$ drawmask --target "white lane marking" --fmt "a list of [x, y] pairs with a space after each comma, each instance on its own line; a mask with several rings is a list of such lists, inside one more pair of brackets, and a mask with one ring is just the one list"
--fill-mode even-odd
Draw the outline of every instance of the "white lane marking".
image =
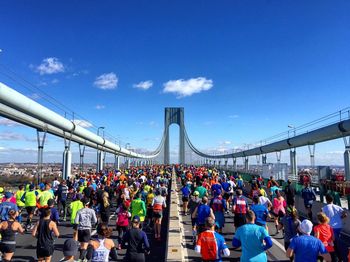
[[284, 246], [275, 239], [271, 237], [274, 244], [283, 251], [285, 252], [285, 250]]

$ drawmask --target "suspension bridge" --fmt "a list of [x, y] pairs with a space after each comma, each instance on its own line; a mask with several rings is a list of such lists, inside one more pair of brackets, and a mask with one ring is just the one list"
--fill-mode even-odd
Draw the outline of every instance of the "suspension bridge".
[[[243, 159], [244, 172], [249, 173], [249, 159], [253, 157], [257, 158], [257, 163], [266, 164], [268, 154], [276, 154], [278, 163], [280, 160], [280, 155], [282, 150], [289, 150], [290, 158], [290, 177], [297, 179], [298, 170], [297, 163], [297, 148], [305, 146], [309, 147], [311, 167], [315, 166], [315, 144], [336, 139], [343, 138], [345, 146], [344, 153], [344, 167], [346, 180], [350, 181], [350, 121], [349, 110], [343, 110], [324, 118], [299, 127], [293, 127], [292, 131], [284, 132], [267, 140], [263, 140], [250, 147], [221, 154], [211, 154], [193, 144], [186, 131], [185, 120], [185, 109], [176, 107], [165, 108], [164, 115], [164, 127], [161, 140], [158, 146], [155, 150], [144, 153], [138, 153], [107, 139], [98, 132], [96, 134], [78, 125], [72, 120], [68, 119], [20, 93], [3, 83], [0, 83], [0, 115], [29, 127], [36, 129], [38, 146], [38, 183], [42, 178], [42, 171], [46, 134], [51, 134], [64, 139], [62, 168], [63, 178], [67, 179], [71, 173], [72, 158], [71, 149], [71, 143], [79, 144], [81, 170], [84, 170], [84, 151], [86, 146], [97, 150], [96, 171], [104, 170], [104, 159], [106, 153], [114, 155], [114, 167], [118, 170], [122, 164], [127, 167], [131, 165], [138, 166], [157, 164], [170, 164], [170, 127], [173, 123], [179, 126], [179, 164], [193, 164], [211, 166], [232, 171], [238, 171], [237, 160]], [[196, 257], [186, 243], [186, 240], [189, 236], [189, 222], [185, 219], [181, 221], [172, 221], [170, 217], [178, 216], [178, 196], [172, 196], [170, 212], [169, 228], [175, 230], [175, 237], [179, 243], [168, 248], [168, 252], [175, 253], [184, 248], [182, 256], [189, 260], [196, 260]], [[283, 247], [280, 239], [274, 239], [275, 247], [270, 251], [269, 258], [275, 261], [284, 259]], [[31, 248], [24, 243], [29, 240], [29, 235], [19, 247], [23, 252], [17, 261], [29, 261], [33, 256]], [[61, 242], [70, 235], [63, 224], [62, 231], [66, 233]], [[182, 228], [182, 237], [178, 233], [177, 228]], [[228, 238], [232, 238], [231, 233], [224, 231]], [[234, 253], [234, 257], [239, 257], [239, 253]], [[194, 161], [193, 155], [197, 156]], [[123, 157], [125, 162], [121, 163]]]

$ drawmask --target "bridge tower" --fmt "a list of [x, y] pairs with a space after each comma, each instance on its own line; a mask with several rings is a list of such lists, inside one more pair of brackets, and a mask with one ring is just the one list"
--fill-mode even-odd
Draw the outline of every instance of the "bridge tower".
[[180, 107], [181, 108], [170, 107], [169, 108], [165, 108], [165, 123], [164, 127], [165, 129], [165, 133], [164, 156], [164, 164], [169, 164], [170, 162], [169, 133], [169, 126], [172, 124], [178, 124], [179, 126], [179, 160], [180, 164], [184, 164], [185, 162], [185, 136], [184, 115], [184, 108]]

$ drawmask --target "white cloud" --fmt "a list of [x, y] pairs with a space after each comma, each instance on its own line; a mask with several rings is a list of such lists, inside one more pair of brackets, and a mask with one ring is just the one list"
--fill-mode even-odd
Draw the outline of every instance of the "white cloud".
[[73, 123], [81, 127], [85, 128], [89, 128], [93, 126], [91, 123], [85, 120], [80, 120], [77, 119], [73, 120]]
[[136, 88], [144, 90], [148, 90], [149, 88], [153, 86], [153, 82], [150, 80], [146, 80], [148, 81], [142, 81], [137, 84], [134, 84], [133, 87]]
[[229, 115], [228, 117], [231, 119], [239, 118], [239, 115]]
[[0, 126], [14, 127], [15, 126], [21, 126], [23, 125], [19, 123], [9, 119], [3, 118], [1, 118], [0, 121]]
[[118, 78], [115, 73], [111, 73], [113, 72], [109, 73], [103, 74], [97, 77], [94, 83], [95, 86], [99, 88], [104, 90], [111, 89], [115, 89], [117, 86], [118, 82]]
[[199, 93], [203, 91], [207, 91], [213, 87], [213, 81], [209, 79], [207, 79], [203, 77], [199, 77], [197, 78], [192, 78], [187, 80], [181, 79], [175, 80], [171, 80], [163, 84], [164, 87], [163, 92], [166, 93], [173, 93], [177, 94], [177, 98], [183, 98], [181, 97], [191, 96], [192, 94]]
[[98, 110], [105, 109], [105, 106], [103, 105], [96, 105], [95, 108], [96, 109]]
[[54, 78], [51, 82], [52, 84], [56, 84], [60, 81], [59, 80], [55, 78], [55, 80]]
[[37, 93], [34, 93], [28, 96], [28, 97], [34, 100], [39, 100], [41, 97], [41, 95]]
[[44, 58], [41, 64], [35, 68], [37, 72], [41, 75], [49, 74], [53, 74], [63, 72], [65, 71], [65, 69], [64, 65], [60, 62], [58, 58], [57, 58], [54, 57]]

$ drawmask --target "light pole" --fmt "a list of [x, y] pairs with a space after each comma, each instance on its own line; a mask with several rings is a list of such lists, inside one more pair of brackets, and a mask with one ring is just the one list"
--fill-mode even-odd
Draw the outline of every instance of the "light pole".
[[[126, 163], [127, 168], [131, 167], [130, 166], [129, 162], [130, 160], [129, 156], [128, 158], [127, 156]], [[131, 143], [126, 143], [125, 145], [125, 149], [129, 150], [130, 144]]]
[[[291, 147], [290, 150], [290, 157], [291, 173], [294, 180], [297, 180], [297, 170], [296, 153], [296, 149], [294, 146], [293, 151]], [[294, 138], [296, 135], [296, 129], [294, 125], [288, 125], [288, 128], [293, 129]], [[290, 130], [288, 130], [288, 139], [290, 138], [289, 133]]]
[[[102, 168], [103, 162], [104, 160], [102, 159], [103, 157], [101, 152], [97, 146], [97, 165], [96, 172], [99, 172], [103, 167]], [[106, 128], [102, 126], [100, 127], [98, 127], [97, 132], [98, 137], [100, 134], [100, 130], [103, 130]], [[104, 136], [104, 131], [103, 132], [103, 138]]]

